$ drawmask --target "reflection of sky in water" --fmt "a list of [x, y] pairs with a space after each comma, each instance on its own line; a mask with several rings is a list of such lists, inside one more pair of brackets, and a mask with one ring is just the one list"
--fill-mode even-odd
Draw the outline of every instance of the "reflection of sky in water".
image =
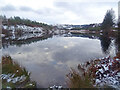
[[89, 60], [101, 57], [105, 56], [104, 55], [101, 50], [101, 48], [100, 41], [96, 39], [92, 39], [77, 37], [56, 37], [34, 43], [33, 43], [29, 45], [24, 45], [20, 47], [12, 46], [11, 46], [8, 48], [3, 50], [4, 55], [9, 53], [12, 57], [13, 58], [23, 66], [26, 67], [27, 70], [31, 72], [31, 78], [39, 84], [40, 86], [47, 87], [50, 85], [59, 84], [63, 85], [66, 83], [63, 83], [65, 79], [65, 73], [66, 75], [69, 71], [69, 68], [77, 66], [78, 64], [86, 61]]

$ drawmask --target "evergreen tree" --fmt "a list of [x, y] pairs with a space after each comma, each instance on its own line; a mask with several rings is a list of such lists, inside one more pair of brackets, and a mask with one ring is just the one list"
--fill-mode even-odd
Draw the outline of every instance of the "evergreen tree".
[[115, 23], [114, 24], [115, 20], [115, 17], [114, 12], [111, 8], [111, 10], [108, 10], [106, 14], [102, 23], [102, 29], [105, 30], [110, 30]]

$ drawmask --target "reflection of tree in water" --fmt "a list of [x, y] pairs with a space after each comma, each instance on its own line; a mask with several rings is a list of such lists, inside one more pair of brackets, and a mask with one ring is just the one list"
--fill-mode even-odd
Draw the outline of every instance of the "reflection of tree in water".
[[115, 40], [116, 48], [116, 53], [120, 53], [120, 32], [119, 30], [116, 36], [116, 42]]
[[[101, 42], [101, 46], [103, 51], [105, 54], [109, 54], [109, 49], [111, 42], [111, 40], [110, 35], [111, 37], [109, 29], [108, 31], [109, 31], [108, 33], [105, 29], [103, 32], [103, 34], [100, 38]], [[115, 44], [116, 50], [116, 54], [119, 53], [120, 53], [120, 30], [119, 32], [120, 28], [117, 32], [118, 33], [114, 36], [115, 38]]]
[[105, 35], [102, 35], [100, 38], [102, 50], [105, 54], [108, 54], [109, 53], [109, 49], [111, 42], [111, 38]]
[[19, 47], [23, 45], [30, 44], [35, 42], [44, 40], [52, 37], [52, 34], [48, 34], [50, 35], [44, 35], [40, 37], [35, 37], [24, 39], [19, 40], [15, 39], [9, 39], [11, 38], [8, 39], [2, 38], [3, 43], [2, 41], [2, 47], [4, 48], [8, 48], [9, 45], [13, 46], [14, 45], [18, 46]]
[[107, 11], [103, 21], [102, 24], [101, 29], [103, 30], [102, 34], [103, 34], [100, 38], [101, 42], [101, 46], [103, 51], [105, 54], [109, 53], [109, 49], [111, 42], [111, 37], [110, 39], [111, 33], [112, 28], [115, 23], [115, 18], [114, 11], [112, 9]]

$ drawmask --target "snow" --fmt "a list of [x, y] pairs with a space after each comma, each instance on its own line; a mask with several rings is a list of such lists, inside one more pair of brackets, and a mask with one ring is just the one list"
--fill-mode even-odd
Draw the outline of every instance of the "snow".
[[56, 90], [57, 89], [61, 89], [62, 88], [61, 84], [60, 86], [54, 85], [49, 87], [54, 90], [55, 89]]
[[[23, 33], [29, 33], [30, 34], [32, 32], [31, 36], [32, 34], [31, 38], [32, 37], [36, 36], [37, 37], [41, 36], [41, 33], [45, 33], [44, 32], [42, 27], [32, 27], [24, 25], [17, 25], [16, 27], [12, 25], [10, 26], [3, 26], [3, 29], [10, 30], [12, 34], [12, 37], [10, 38], [15, 39], [16, 38], [15, 34], [17, 31], [18, 30], [22, 30]], [[24, 39], [29, 38], [27, 36], [25, 37], [22, 38]], [[36, 34], [36, 32], [38, 33], [40, 34]], [[30, 38], [30, 35], [29, 36]]]
[[103, 69], [99, 69], [99, 70], [102, 74], [104, 72]]
[[28, 84], [32, 86], [34, 84]]
[[11, 77], [13, 78], [15, 75], [14, 73]]
[[7, 79], [7, 82], [9, 82], [13, 79]]
[[1, 37], [5, 37], [5, 34], [1, 34]]
[[120, 72], [118, 73], [117, 74], [116, 76], [120, 76]]
[[9, 27], [5, 25], [1, 26], [4, 28], [2, 29], [7, 29]]
[[105, 71], [109, 70], [107, 66], [105, 65], [101, 65], [103, 66]]
[[118, 61], [120, 61], [120, 59], [118, 59], [118, 58], [114, 60], [115, 59], [109, 58], [111, 57], [108, 57], [100, 59], [100, 63], [99, 63], [95, 66], [98, 67], [98, 66], [102, 68], [98, 69], [97, 73], [96, 71], [97, 78], [95, 80], [95, 85], [102, 86], [107, 85], [112, 86], [118, 88], [120, 88], [119, 85], [120, 87], [120, 78], [119, 80], [120, 76], [120, 72], [118, 70], [118, 73], [114, 73], [116, 72], [116, 68], [114, 71], [114, 69], [110, 69], [110, 67], [114, 67], [117, 66], [112, 63], [115, 63], [115, 60]]
[[12, 88], [8, 86], [6, 88], [10, 89]]
[[117, 61], [119, 61], [120, 59], [116, 58]]
[[23, 75], [19, 77], [15, 77], [14, 78], [15, 74], [1, 74], [0, 77], [0, 79], [7, 80], [7, 82], [13, 82], [11, 83], [21, 82], [25, 80], [27, 78], [25, 77], [27, 76]]

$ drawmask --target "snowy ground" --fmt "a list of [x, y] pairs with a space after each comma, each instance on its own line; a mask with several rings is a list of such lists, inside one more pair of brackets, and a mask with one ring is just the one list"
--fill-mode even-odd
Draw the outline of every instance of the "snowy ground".
[[106, 85], [116, 88], [120, 88], [120, 59], [119, 58], [115, 58], [105, 57], [107, 58], [102, 58], [99, 62], [99, 63], [94, 66], [98, 69], [96, 73], [96, 78], [95, 82], [97, 86], [102, 86]]

